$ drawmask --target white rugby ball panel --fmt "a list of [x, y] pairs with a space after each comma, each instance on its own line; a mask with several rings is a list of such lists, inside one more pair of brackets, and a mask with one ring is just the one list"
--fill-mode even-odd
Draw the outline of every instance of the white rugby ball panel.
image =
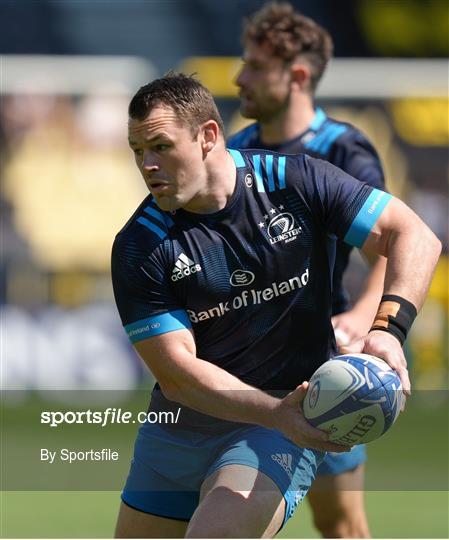
[[385, 429], [385, 419], [381, 408], [376, 405], [371, 405], [360, 411], [355, 411], [328, 421], [316, 426], [321, 429], [330, 433], [329, 437], [331, 441], [344, 445], [353, 445], [366, 443], [376, 439], [381, 436]]
[[309, 382], [309, 388], [303, 403], [303, 411], [307, 420], [316, 427], [331, 432], [331, 440], [349, 445], [369, 442], [381, 436], [394, 422], [398, 416], [402, 402], [402, 388], [398, 375], [383, 361], [370, 355], [362, 354], [349, 354], [336, 357], [323, 364], [312, 376]]
[[304, 411], [308, 419], [312, 419], [320, 416], [332, 408], [343, 402], [357, 390], [365, 384], [365, 380], [358, 370], [348, 363], [340, 360], [333, 360], [325, 363], [314, 373], [309, 382], [309, 392], [303, 404]]

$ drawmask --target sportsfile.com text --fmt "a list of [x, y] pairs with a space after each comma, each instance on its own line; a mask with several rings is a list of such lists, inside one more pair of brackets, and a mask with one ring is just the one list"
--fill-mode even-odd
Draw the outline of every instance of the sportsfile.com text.
[[178, 423], [180, 413], [181, 409], [179, 407], [176, 412], [170, 411], [142, 411], [135, 413], [117, 408], [108, 407], [104, 410], [97, 410], [93, 411], [90, 409], [83, 411], [42, 411], [40, 417], [40, 424], [47, 424], [51, 427], [57, 427], [62, 424], [95, 424], [104, 427], [109, 424], [141, 424], [145, 422], [153, 424], [174, 424]]

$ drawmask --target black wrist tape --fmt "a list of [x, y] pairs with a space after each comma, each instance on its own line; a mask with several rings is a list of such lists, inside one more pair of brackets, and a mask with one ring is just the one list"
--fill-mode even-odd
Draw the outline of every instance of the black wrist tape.
[[388, 332], [395, 336], [399, 341], [403, 345], [413, 322], [417, 315], [417, 311], [415, 307], [412, 303], [401, 297], [396, 295], [383, 295], [373, 324], [370, 330], [379, 330]]

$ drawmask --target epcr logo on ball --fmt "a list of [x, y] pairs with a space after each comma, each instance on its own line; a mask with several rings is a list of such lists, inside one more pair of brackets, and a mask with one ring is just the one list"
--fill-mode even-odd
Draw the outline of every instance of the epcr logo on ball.
[[314, 408], [318, 400], [319, 395], [320, 391], [320, 381], [316, 381], [309, 394], [309, 406], [312, 410]]

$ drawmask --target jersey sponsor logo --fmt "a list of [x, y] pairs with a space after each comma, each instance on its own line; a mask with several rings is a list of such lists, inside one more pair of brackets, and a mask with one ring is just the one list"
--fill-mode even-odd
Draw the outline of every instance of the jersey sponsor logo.
[[282, 241], [285, 243], [295, 240], [302, 230], [301, 226], [298, 226], [292, 214], [288, 212], [284, 212], [272, 218], [268, 225], [267, 230], [271, 244], [275, 244]]
[[190, 259], [182, 252], [178, 257], [172, 272], [171, 280], [175, 282], [179, 280], [189, 276], [202, 270], [201, 266]]
[[230, 284], [233, 286], [241, 286], [250, 285], [255, 279], [255, 275], [253, 272], [246, 270], [235, 270], [232, 274], [230, 278]]
[[272, 460], [279, 464], [284, 470], [287, 474], [290, 480], [292, 480], [293, 475], [292, 466], [292, 455], [288, 453], [278, 453], [271, 455]]
[[252, 175], [248, 173], [245, 177], [245, 179], [244, 180], [247, 187], [250, 188], [253, 186], [253, 179]]
[[297, 275], [287, 280], [278, 283], [273, 282], [270, 287], [263, 289], [246, 289], [229, 301], [221, 302], [217, 305], [207, 310], [197, 312], [190, 309], [186, 310], [191, 322], [196, 323], [225, 315], [233, 310], [238, 310], [250, 306], [256, 306], [273, 300], [281, 296], [302, 288], [306, 286], [309, 280], [309, 269], [307, 268], [301, 276]]

